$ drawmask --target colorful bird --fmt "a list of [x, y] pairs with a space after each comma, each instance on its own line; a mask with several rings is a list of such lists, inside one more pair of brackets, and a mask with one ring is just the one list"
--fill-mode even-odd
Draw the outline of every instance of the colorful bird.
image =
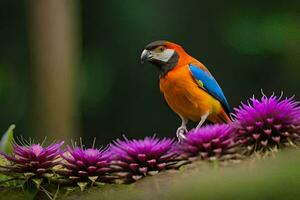
[[141, 55], [141, 63], [148, 62], [157, 66], [159, 70], [160, 90], [163, 94], [168, 104], [174, 112], [178, 114], [182, 121], [181, 125], [177, 130], [176, 134], [179, 140], [183, 140], [187, 131], [186, 123], [190, 120], [198, 123], [196, 129], [200, 128], [203, 123], [208, 119], [211, 123], [227, 123], [231, 121], [229, 113], [230, 113], [230, 108], [222, 90], [215, 79], [204, 65], [196, 59], [189, 55], [180, 45], [166, 41], [154, 41], [146, 46]]

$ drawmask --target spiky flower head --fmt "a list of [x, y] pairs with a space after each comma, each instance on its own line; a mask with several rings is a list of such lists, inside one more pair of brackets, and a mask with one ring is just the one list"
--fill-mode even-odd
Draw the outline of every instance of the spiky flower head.
[[61, 152], [60, 147], [63, 145], [64, 141], [60, 141], [62, 142], [55, 143], [43, 148], [41, 144], [29, 144], [19, 145], [15, 143], [13, 145], [12, 154], [9, 155], [4, 153], [0, 153], [11, 163], [6, 166], [2, 166], [13, 172], [22, 173], [33, 173], [36, 175], [40, 175], [50, 171], [54, 166], [58, 164], [60, 160], [60, 156], [59, 156]]
[[145, 176], [149, 175], [153, 175], [157, 173], [162, 170], [166, 169], [172, 161], [172, 159], [175, 155], [173, 148], [175, 144], [175, 140], [166, 138], [161, 139], [154, 137], [147, 137], [143, 139], [137, 139], [129, 140], [125, 138], [124, 140], [117, 139], [110, 147], [110, 152], [113, 159], [113, 164], [119, 168], [120, 175], [126, 179], [125, 181], [131, 182], [139, 179]]
[[273, 95], [269, 97], [263, 95], [261, 99], [251, 98], [249, 104], [242, 104], [239, 108], [235, 108], [235, 115], [236, 119], [233, 125], [235, 128], [238, 136], [237, 138], [239, 143], [247, 147], [250, 152], [257, 150], [265, 150], [269, 148], [284, 146], [299, 139], [300, 135], [300, 107], [293, 97], [282, 99]]
[[184, 158], [193, 158], [200, 155], [202, 159], [208, 159], [228, 155], [234, 153], [234, 146], [235, 148], [233, 128], [226, 124], [215, 124], [213, 125], [207, 125], [200, 128], [198, 130], [194, 129], [188, 132], [185, 140], [178, 145], [178, 151], [180, 155]]
[[77, 180], [87, 180], [89, 179], [93, 181], [103, 181], [104, 176], [111, 170], [109, 167], [109, 157], [106, 149], [88, 148], [86, 149], [82, 147], [73, 147], [67, 146], [67, 151], [61, 154], [61, 157], [64, 159], [61, 164], [67, 169], [63, 171], [58, 171], [59, 174], [67, 175], [70, 179]]

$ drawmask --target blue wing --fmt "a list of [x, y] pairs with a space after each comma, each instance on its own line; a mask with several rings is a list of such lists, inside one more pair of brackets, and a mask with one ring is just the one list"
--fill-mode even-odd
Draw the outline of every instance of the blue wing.
[[230, 113], [230, 107], [224, 94], [222, 90], [213, 76], [208, 73], [200, 68], [192, 65], [193, 64], [189, 64], [189, 68], [192, 75], [198, 83], [199, 86], [220, 101], [221, 103], [224, 107], [227, 113]]

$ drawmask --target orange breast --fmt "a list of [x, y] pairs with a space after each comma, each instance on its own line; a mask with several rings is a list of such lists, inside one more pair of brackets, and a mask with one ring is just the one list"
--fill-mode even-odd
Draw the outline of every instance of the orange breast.
[[214, 111], [222, 108], [219, 102], [206, 92], [198, 87], [196, 83], [193, 79], [191, 75], [187, 65], [185, 66], [177, 67], [170, 71], [165, 76], [160, 79], [160, 89], [164, 96], [168, 104], [173, 111], [185, 118], [196, 122], [200, 120], [202, 115], [208, 112], [212, 113], [216, 112]]

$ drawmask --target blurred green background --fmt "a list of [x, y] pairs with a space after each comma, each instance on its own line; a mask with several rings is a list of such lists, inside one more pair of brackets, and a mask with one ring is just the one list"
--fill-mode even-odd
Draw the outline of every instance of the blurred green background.
[[136, 137], [140, 138], [146, 135], [173, 136], [180, 120], [168, 107], [159, 91], [157, 69], [150, 65], [141, 65], [139, 58], [144, 46], [152, 41], [160, 39], [168, 40], [181, 44], [188, 52], [206, 65], [218, 81], [232, 107], [239, 105], [240, 101], [245, 101], [254, 94], [260, 96], [262, 88], [266, 94], [285, 92], [284, 96], [296, 95], [299, 100], [300, 78], [300, 1], [295, 0], [283, 1], [178, 1], [164, 0], [141, 1], [135, 0], [128, 1], [30, 0], [26, 1], [10, 0], [1, 0], [0, 5], [0, 126], [2, 133], [12, 122], [17, 125], [17, 134], [34, 137], [64, 138], [68, 140], [81, 136], [89, 144], [96, 136], [98, 145], [107, 143], [125, 133], [129, 138]]

